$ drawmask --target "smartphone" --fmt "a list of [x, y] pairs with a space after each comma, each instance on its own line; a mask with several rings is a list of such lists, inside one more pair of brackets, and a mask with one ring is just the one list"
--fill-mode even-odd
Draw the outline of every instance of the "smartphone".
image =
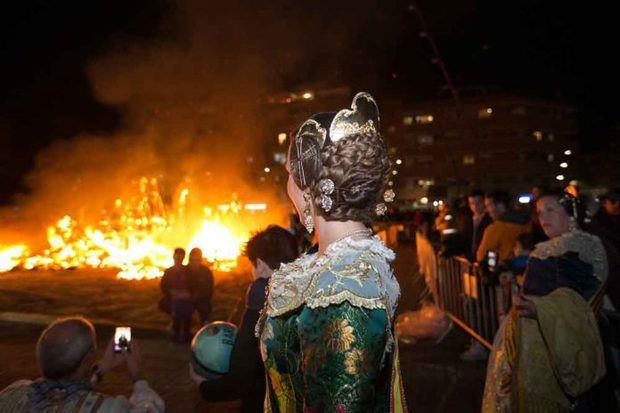
[[130, 350], [129, 349], [129, 345], [131, 341], [131, 327], [116, 327], [114, 337], [114, 351], [118, 353]]
[[488, 251], [487, 254], [487, 263], [488, 269], [493, 272], [496, 268], [497, 264], [497, 254], [493, 251]]

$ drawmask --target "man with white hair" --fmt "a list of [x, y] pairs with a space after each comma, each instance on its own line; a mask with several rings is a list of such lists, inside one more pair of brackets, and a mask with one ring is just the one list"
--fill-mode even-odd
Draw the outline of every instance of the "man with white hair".
[[[78, 317], [56, 319], [43, 331], [37, 343], [36, 350], [37, 361], [42, 377], [34, 381], [24, 380], [17, 381], [0, 392], [0, 412], [7, 413], [53, 412], [116, 413], [163, 413], [165, 409], [164, 402], [149, 386], [143, 377], [139, 350], [136, 341], [132, 340], [128, 351], [121, 353], [115, 353], [113, 339], [109, 342], [104, 355], [99, 363], [95, 363], [95, 354], [97, 347], [97, 336], [93, 325], [86, 319]], [[129, 373], [133, 383], [133, 392], [129, 399], [123, 396], [108, 396], [95, 391], [94, 387], [106, 372], [124, 363], [127, 363]]]

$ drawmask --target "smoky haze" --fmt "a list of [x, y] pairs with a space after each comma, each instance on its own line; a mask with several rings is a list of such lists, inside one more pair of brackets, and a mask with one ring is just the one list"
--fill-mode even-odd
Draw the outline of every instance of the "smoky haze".
[[[265, 2], [245, 1], [215, 2], [189, 0], [173, 3], [168, 16], [161, 22], [163, 37], [147, 41], [125, 37], [113, 39], [107, 51], [87, 65], [86, 70], [97, 100], [123, 111], [123, 127], [112, 136], [83, 135], [55, 142], [38, 155], [35, 168], [26, 179], [31, 193], [17, 197], [15, 206], [2, 212], [5, 223], [1, 241], [17, 241], [27, 233], [31, 242], [44, 240], [45, 233], [41, 230], [67, 213], [84, 223], [95, 222], [116, 199], [130, 197], [135, 193], [140, 176], [158, 177], [164, 202], [172, 203], [182, 187], [188, 187], [196, 204], [226, 202], [234, 191], [246, 202], [276, 200], [275, 191], [256, 190], [255, 180], [264, 167], [261, 163], [265, 137], [275, 139], [276, 131], [270, 131], [264, 120], [267, 96], [275, 91], [283, 91], [306, 76], [319, 76], [323, 81], [338, 76], [339, 56], [347, 49], [353, 35], [365, 23], [355, 2], [340, 2], [330, 7], [331, 12], [327, 15], [323, 4], [296, 8], [284, 1]], [[373, 13], [373, 7], [368, 7], [363, 13]], [[255, 159], [253, 163], [246, 162], [249, 155]]]

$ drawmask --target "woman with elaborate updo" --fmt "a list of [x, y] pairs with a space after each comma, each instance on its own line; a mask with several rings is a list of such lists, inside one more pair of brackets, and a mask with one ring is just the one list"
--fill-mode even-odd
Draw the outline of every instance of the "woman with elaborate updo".
[[608, 273], [605, 251], [601, 242], [596, 236], [584, 232], [580, 229], [584, 216], [584, 209], [578, 199], [565, 191], [544, 193], [537, 201], [536, 207], [540, 223], [549, 240], [537, 244], [527, 263], [522, 291], [514, 297], [514, 307], [501, 325], [494, 342], [494, 348], [489, 360], [482, 412], [579, 412], [612, 411], [601, 408], [601, 396], [592, 397], [592, 389], [604, 377], [606, 369], [602, 342], [597, 321], [598, 313], [605, 300], [605, 285]]
[[393, 200], [394, 194], [390, 189], [384, 192], [390, 169], [386, 146], [379, 132], [379, 114], [375, 101], [368, 93], [359, 93], [354, 98], [351, 109], [314, 115], [304, 123], [291, 138], [287, 166], [289, 172], [288, 193], [302, 221], [309, 232], [317, 231], [318, 253], [304, 255], [292, 263], [283, 265], [272, 276], [263, 316], [257, 326], [268, 382], [264, 411], [282, 413], [305, 412], [405, 412], [395, 343], [392, 335], [393, 319], [400, 292], [399, 286], [390, 265], [395, 255], [372, 232], [369, 226], [374, 216], [385, 212], [385, 203]]

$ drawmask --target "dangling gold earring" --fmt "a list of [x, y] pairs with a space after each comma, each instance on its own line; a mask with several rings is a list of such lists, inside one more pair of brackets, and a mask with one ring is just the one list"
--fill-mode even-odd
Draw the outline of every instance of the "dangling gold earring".
[[568, 228], [570, 232], [572, 232], [578, 229], [576, 219], [572, 217], [569, 219]]
[[305, 206], [304, 211], [304, 225], [309, 234], [313, 234], [312, 233], [314, 229], [314, 221], [311, 208], [311, 198], [309, 193], [305, 192], [304, 195]]

